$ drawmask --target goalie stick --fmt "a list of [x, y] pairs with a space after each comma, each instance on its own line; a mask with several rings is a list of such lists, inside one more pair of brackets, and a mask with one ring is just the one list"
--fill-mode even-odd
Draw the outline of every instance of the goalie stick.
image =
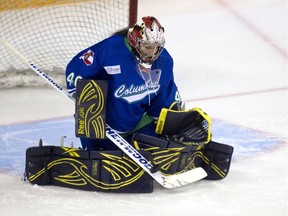
[[[180, 174], [172, 175], [164, 175], [158, 171], [158, 172], [153, 173], [149, 170], [154, 166], [147, 160], [132, 146], [114, 130], [106, 123], [106, 136], [126, 154], [142, 168], [155, 180], [164, 187], [170, 189], [179, 187], [205, 178], [207, 174], [203, 168], [199, 167]], [[4, 46], [8, 48], [12, 52], [21, 59], [22, 62], [26, 64], [36, 73], [41, 77], [54, 88], [63, 95], [67, 98], [69, 98], [71, 102], [75, 103], [75, 99], [72, 97], [60, 86], [44, 72], [34, 64], [27, 60], [26, 57], [17, 50], [12, 45], [5, 41], [3, 42]]]

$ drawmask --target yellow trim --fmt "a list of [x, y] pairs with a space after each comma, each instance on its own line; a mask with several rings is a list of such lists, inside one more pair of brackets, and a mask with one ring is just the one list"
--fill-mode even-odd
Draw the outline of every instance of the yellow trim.
[[140, 148], [137, 141], [134, 140], [134, 148], [139, 151], [140, 149]]
[[[84, 118], [80, 120], [78, 120], [78, 124], [80, 124], [82, 120], [83, 122], [84, 120], [84, 130], [83, 134], [88, 138], [92, 137], [91, 136], [91, 132], [90, 130], [94, 131], [96, 138], [102, 139], [105, 138], [105, 124], [104, 120], [101, 115], [100, 115], [103, 110], [105, 107], [105, 99], [104, 94], [100, 86], [93, 80], [92, 80], [86, 84], [82, 90], [78, 100], [78, 107], [79, 105], [79, 108], [81, 103], [93, 100], [98, 100], [98, 103], [94, 103], [84, 111]], [[79, 110], [78, 113], [80, 112]]]
[[206, 139], [205, 144], [208, 144], [206, 143], [210, 142], [212, 134], [211, 133], [211, 126], [212, 122], [210, 116], [208, 115], [204, 112], [203, 111], [202, 109], [196, 107], [192, 109], [192, 111], [196, 111], [206, 120], [208, 124], [207, 133], [208, 137], [207, 135], [207, 141]]
[[65, 152], [62, 154], [68, 154], [73, 157], [80, 157], [80, 156], [76, 151], [80, 150], [75, 148], [61, 147]]
[[[138, 166], [137, 168], [132, 159], [124, 158], [127, 162], [123, 162], [128, 166], [124, 167], [128, 174], [129, 178], [124, 176], [124, 180], [120, 174], [123, 174], [123, 171], [119, 172], [121, 170], [117, 167], [123, 167], [119, 164], [117, 164], [117, 161], [113, 162], [112, 161], [113, 165], [107, 170], [114, 179], [118, 179], [119, 176], [121, 178], [113, 183], [108, 183], [101, 181], [101, 179], [97, 180], [97, 178], [90, 176], [89, 171], [86, 165], [79, 161], [73, 158], [62, 158], [53, 161], [48, 164], [47, 167], [40, 170], [34, 174], [28, 177], [31, 183], [44, 174], [46, 170], [49, 170], [56, 166], [66, 165], [65, 166], [69, 165], [73, 167], [73, 171], [69, 173], [61, 175], [55, 176], [53, 178], [58, 181], [62, 182], [69, 185], [79, 186], [83, 186], [89, 183], [94, 187], [100, 188], [103, 190], [111, 190], [120, 188], [132, 184], [144, 175], [145, 171]], [[105, 154], [105, 156], [109, 156], [109, 158], [114, 158], [116, 159], [120, 157], [112, 155]], [[119, 163], [124, 163], [121, 161], [118, 161]], [[135, 168], [132, 167], [132, 165], [135, 165]], [[132, 169], [128, 171], [129, 167]], [[104, 164], [103, 168], [106, 168]], [[97, 176], [100, 174], [98, 172]]]
[[166, 115], [167, 117], [168, 109], [166, 108], [162, 108], [161, 112], [159, 116], [158, 121], [157, 123], [155, 132], [158, 134], [162, 134], [165, 123]]

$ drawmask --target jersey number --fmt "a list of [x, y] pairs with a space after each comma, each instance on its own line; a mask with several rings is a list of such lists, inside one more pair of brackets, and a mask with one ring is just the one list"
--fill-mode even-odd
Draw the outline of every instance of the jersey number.
[[69, 74], [66, 79], [69, 86], [72, 86], [74, 83], [75, 88], [76, 86], [76, 82], [77, 84], [78, 79], [82, 79], [83, 78], [79, 75], [74, 78], [75, 75], [73, 71], [72, 73]]

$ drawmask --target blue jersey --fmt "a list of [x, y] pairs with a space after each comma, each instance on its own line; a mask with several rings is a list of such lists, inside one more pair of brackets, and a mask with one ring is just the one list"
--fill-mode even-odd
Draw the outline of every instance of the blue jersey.
[[173, 76], [173, 60], [165, 48], [159, 58], [153, 64], [149, 73], [140, 70], [136, 58], [131, 51], [131, 49], [127, 43], [127, 39], [121, 35], [114, 35], [78, 53], [70, 62], [67, 66], [66, 72], [68, 93], [75, 93], [76, 83], [77, 79], [107, 80], [108, 84], [106, 119], [108, 125], [118, 132], [123, 133], [130, 131], [137, 125], [144, 114], [146, 113], [156, 118], [158, 117], [162, 108], [168, 108], [173, 102], [181, 100], [176, 87]]

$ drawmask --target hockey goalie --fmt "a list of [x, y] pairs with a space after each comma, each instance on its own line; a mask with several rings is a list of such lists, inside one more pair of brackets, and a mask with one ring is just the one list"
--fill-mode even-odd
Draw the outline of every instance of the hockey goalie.
[[29, 181], [34, 184], [45, 185], [55, 185], [86, 190], [99, 191], [138, 193], [153, 192], [153, 178], [114, 144], [106, 135], [107, 131], [105, 125], [107, 124], [140, 153], [153, 165], [150, 171], [153, 173], [157, 172], [167, 176], [177, 175], [201, 167], [207, 172], [205, 179], [216, 180], [225, 178], [229, 171], [233, 148], [229, 145], [212, 142], [211, 125], [211, 118], [199, 108], [185, 109], [174, 80], [173, 71], [173, 59], [165, 48], [164, 29], [156, 18], [151, 16], [144, 17], [132, 27], [121, 30], [104, 40], [83, 50], [74, 57], [67, 66], [66, 73], [67, 88], [70, 95], [75, 98], [75, 135], [80, 138], [82, 149], [67, 148], [56, 146], [43, 146], [28, 148], [26, 154], [26, 173]]

